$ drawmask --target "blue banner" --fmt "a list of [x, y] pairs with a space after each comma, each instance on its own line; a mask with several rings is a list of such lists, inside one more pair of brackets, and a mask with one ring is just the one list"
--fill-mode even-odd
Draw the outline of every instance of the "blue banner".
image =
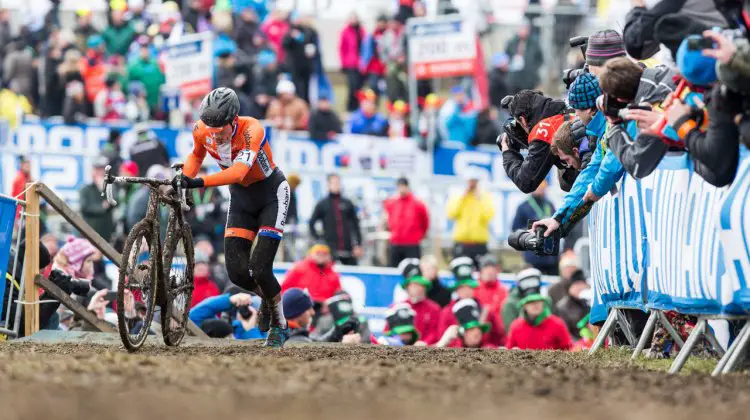
[[686, 154], [666, 155], [657, 169], [647, 177], [637, 181], [626, 175], [618, 185], [618, 194], [606, 196], [595, 205], [589, 218], [591, 247], [590, 252], [595, 298], [591, 319], [595, 322], [605, 319], [609, 307], [620, 306], [642, 309], [673, 310], [688, 314], [743, 314], [750, 311], [750, 291], [745, 280], [750, 264], [750, 252], [747, 244], [750, 231], [745, 222], [750, 215], [746, 206], [750, 191], [750, 152], [743, 147], [738, 172], [734, 183], [730, 187], [716, 188], [694, 173], [692, 162]]
[[[17, 211], [17, 202], [10, 198], [0, 196], [0, 272], [4, 276], [7, 271], [8, 267], [10, 251], [12, 240], [13, 229]], [[0, 283], [0, 313], [3, 313], [3, 307], [6, 300], [1, 298], [5, 295], [6, 282], [4, 278]]]

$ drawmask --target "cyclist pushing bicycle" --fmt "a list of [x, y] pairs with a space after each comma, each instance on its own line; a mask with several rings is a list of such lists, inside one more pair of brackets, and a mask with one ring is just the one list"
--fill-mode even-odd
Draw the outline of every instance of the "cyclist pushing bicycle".
[[[200, 108], [200, 121], [195, 124], [193, 130], [194, 147], [186, 159], [182, 175], [177, 179], [186, 189], [229, 185], [230, 199], [225, 235], [225, 262], [230, 279], [234, 284], [256, 293], [263, 299], [259, 316], [259, 330], [268, 333], [265, 345], [271, 347], [282, 347], [288, 336], [288, 329], [281, 303], [281, 288], [272, 271], [274, 259], [281, 241], [290, 198], [290, 188], [283, 173], [274, 163], [270, 146], [262, 124], [254, 118], [239, 116], [240, 102], [235, 92], [228, 88], [219, 88], [210, 92], [202, 101]], [[223, 169], [219, 172], [201, 178], [195, 178], [206, 155], [210, 154]], [[254, 240], [258, 242], [251, 255]]]

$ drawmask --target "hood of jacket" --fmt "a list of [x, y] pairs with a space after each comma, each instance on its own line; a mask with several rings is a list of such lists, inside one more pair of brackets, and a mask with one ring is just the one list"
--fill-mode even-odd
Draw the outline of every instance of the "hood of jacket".
[[535, 96], [533, 100], [532, 113], [529, 123], [530, 128], [534, 126], [542, 120], [551, 116], [562, 114], [568, 108], [564, 101], [556, 100], [553, 99], [540, 94]]
[[660, 103], [666, 99], [667, 95], [675, 90], [676, 86], [674, 78], [677, 74], [676, 71], [662, 65], [652, 68], [648, 68], [644, 70], [636, 95], [636, 103], [646, 102], [651, 104]]

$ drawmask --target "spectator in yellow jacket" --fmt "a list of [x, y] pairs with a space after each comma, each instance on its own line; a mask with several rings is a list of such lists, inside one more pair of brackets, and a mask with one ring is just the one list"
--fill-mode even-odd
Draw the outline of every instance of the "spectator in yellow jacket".
[[22, 119], [23, 115], [32, 113], [32, 108], [31, 104], [27, 98], [18, 92], [16, 81], [11, 81], [10, 85], [0, 91], [0, 119], [4, 119], [7, 120], [11, 129], [15, 129]]
[[471, 175], [468, 180], [467, 189], [461, 195], [450, 198], [447, 208], [447, 217], [455, 222], [453, 233], [454, 247], [454, 257], [467, 256], [473, 259], [476, 265], [478, 257], [488, 253], [487, 245], [490, 235], [490, 224], [494, 216], [495, 210], [490, 195], [479, 190], [479, 178], [475, 175]]

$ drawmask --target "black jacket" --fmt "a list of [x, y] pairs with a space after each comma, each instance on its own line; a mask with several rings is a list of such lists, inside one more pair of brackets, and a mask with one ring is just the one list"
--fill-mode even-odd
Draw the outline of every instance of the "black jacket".
[[[708, 125], [708, 130], [704, 132], [697, 128], [690, 131], [683, 139], [693, 160], [695, 171], [709, 183], [718, 187], [729, 185], [735, 177], [739, 156], [739, 132], [738, 127], [734, 122], [734, 115], [741, 111], [741, 104], [735, 94], [731, 93], [725, 97], [721, 94], [721, 90], [718, 86], [714, 91], [712, 96], [707, 102], [709, 118]], [[679, 127], [684, 121], [678, 121], [675, 125]]]
[[[512, 149], [503, 152], [503, 166], [508, 176], [521, 191], [528, 194], [534, 191], [546, 177], [552, 167], [557, 165], [561, 166], [560, 160], [550, 152], [550, 145], [543, 141], [531, 141], [528, 148], [529, 152], [525, 160], [519, 150]], [[568, 106], [563, 102], [539, 95], [535, 101], [533, 113], [529, 121], [531, 128], [545, 118], [564, 113]], [[569, 191], [576, 174], [575, 170], [563, 169], [561, 187], [564, 191]]]
[[442, 285], [438, 279], [429, 279], [432, 281], [432, 285], [427, 293], [427, 297], [442, 307], [448, 306], [452, 300], [452, 291]]
[[[692, 33], [701, 33], [699, 27], [708, 28], [715, 26], [726, 27], [726, 21], [717, 10], [714, 2], [703, 0], [662, 0], [651, 8], [635, 7], [626, 15], [626, 22], [623, 32], [623, 39], [626, 50], [631, 57], [638, 59], [648, 58], [659, 51], [660, 45], [655, 29], [658, 20], [668, 14], [681, 13], [676, 21], [682, 21], [685, 32], [661, 41], [674, 53], [684, 37]], [[692, 31], [689, 27], [695, 27]]]
[[88, 117], [87, 112], [87, 105], [85, 100], [79, 102], [75, 100], [71, 97], [66, 97], [64, 101], [63, 110], [63, 121], [67, 124], [71, 124], [84, 123]]
[[106, 241], [110, 240], [115, 231], [115, 225], [113, 212], [114, 208], [110, 206], [104, 207], [106, 199], [101, 196], [102, 191], [93, 183], [91, 183], [79, 190], [80, 212], [85, 221]]
[[497, 137], [501, 132], [501, 128], [497, 126], [494, 120], [492, 120], [488, 108], [478, 114], [476, 125], [477, 125], [475, 135], [471, 142], [471, 144], [475, 146], [483, 144], [490, 145], [495, 145]]
[[144, 140], [136, 143], [131, 147], [129, 151], [132, 162], [133, 161], [138, 165], [140, 177], [144, 177], [151, 166], [158, 164], [169, 168], [169, 158], [167, 150], [163, 143], [157, 140]]
[[490, 102], [492, 106], [500, 108], [502, 99], [507, 95], [510, 94], [507, 81], [507, 71], [496, 68], [490, 72], [489, 79], [490, 84], [489, 88]]
[[555, 313], [563, 319], [570, 333], [576, 341], [580, 338], [579, 330], [577, 325], [580, 320], [590, 313], [590, 307], [586, 302], [567, 295], [560, 300], [555, 307]]
[[[639, 179], [648, 176], [659, 164], [667, 150], [667, 145], [658, 137], [639, 133], [634, 140], [628, 134], [623, 124], [619, 124], [610, 128], [606, 135], [608, 146], [614, 153], [625, 169], [632, 176]], [[634, 103], [645, 103], [656, 104], [661, 103], [676, 87], [673, 79], [676, 72], [666, 67], [647, 68], [643, 73]]]
[[316, 140], [329, 140], [328, 133], [332, 132], [339, 133], [343, 133], [342, 122], [333, 110], [317, 110], [312, 113], [309, 122], [309, 134], [311, 139]]
[[[308, 75], [312, 73], [314, 68], [315, 57], [310, 58], [304, 53], [309, 43], [317, 47], [318, 43], [318, 34], [314, 29], [300, 25], [292, 25], [282, 41], [282, 47], [285, 53], [285, 66], [286, 70], [293, 74], [300, 75]], [[294, 38], [293, 33], [296, 29], [302, 35], [298, 38]]]
[[[323, 239], [336, 256], [347, 257], [351, 254], [353, 247], [361, 245], [362, 239], [359, 222], [354, 203], [340, 195], [331, 194], [316, 204], [309, 222], [309, 231], [315, 241]], [[316, 230], [315, 225], [318, 221], [322, 221], [323, 229], [322, 235]]]

